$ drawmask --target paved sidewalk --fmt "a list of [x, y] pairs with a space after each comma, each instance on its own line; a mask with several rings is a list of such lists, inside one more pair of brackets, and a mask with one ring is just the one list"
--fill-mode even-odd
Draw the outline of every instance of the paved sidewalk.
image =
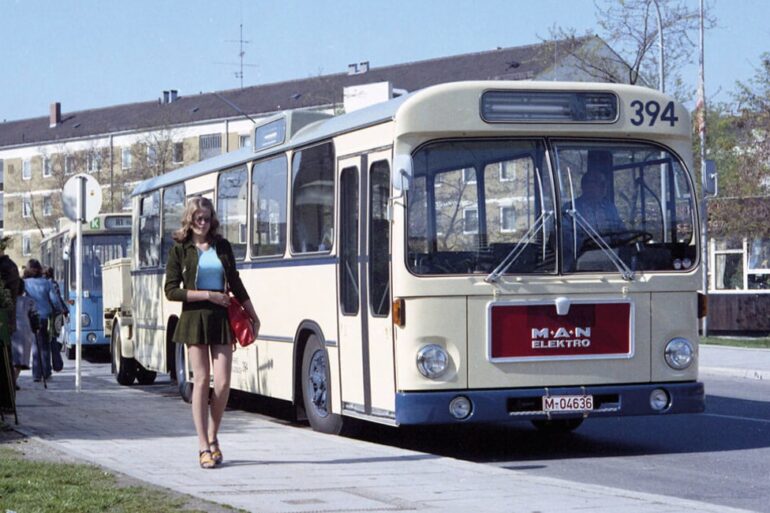
[[699, 350], [700, 373], [705, 374], [720, 375], [733, 377], [764, 380], [770, 380], [770, 349], [754, 349], [713, 345], [700, 345]]
[[[81, 393], [74, 392], [74, 369], [70, 361], [63, 372], [55, 375], [47, 391], [23, 374], [18, 399], [20, 430], [72, 455], [132, 477], [204, 499], [253, 512], [286, 513], [429, 511], [468, 513], [523, 512], [560, 513], [568, 512], [681, 513], [737, 512], [741, 510], [706, 503], [535, 476], [521, 472], [351, 439], [318, 434], [307, 428], [283, 425], [278, 421], [239, 410], [228, 411], [220, 438], [227, 464], [216, 470], [199, 470], [197, 463], [197, 445], [188, 405], [180, 401], [171, 384], [148, 387], [119, 387], [110, 375], [108, 364], [87, 365]], [[708, 350], [701, 357], [710, 358]]]

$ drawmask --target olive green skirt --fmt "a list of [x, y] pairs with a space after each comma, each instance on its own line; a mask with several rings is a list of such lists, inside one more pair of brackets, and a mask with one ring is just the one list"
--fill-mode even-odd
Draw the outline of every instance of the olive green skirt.
[[230, 344], [232, 339], [231, 331], [228, 320], [226, 308], [206, 301], [184, 303], [181, 315], [174, 332], [173, 341], [177, 343], [183, 343], [188, 345], [199, 344], [209, 345]]

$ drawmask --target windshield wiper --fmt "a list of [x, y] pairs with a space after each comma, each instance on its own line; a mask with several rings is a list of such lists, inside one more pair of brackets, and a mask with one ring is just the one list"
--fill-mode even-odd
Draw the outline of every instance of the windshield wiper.
[[579, 226], [584, 230], [589, 237], [601, 250], [619, 271], [623, 279], [630, 281], [634, 280], [635, 274], [613, 250], [607, 242], [576, 209], [568, 209], [564, 211], [574, 218]]
[[544, 211], [535, 221], [529, 229], [496, 268], [485, 278], [485, 282], [492, 283], [498, 281], [499, 277], [515, 262], [524, 250], [529, 242], [533, 239], [535, 235], [553, 215], [553, 211]]

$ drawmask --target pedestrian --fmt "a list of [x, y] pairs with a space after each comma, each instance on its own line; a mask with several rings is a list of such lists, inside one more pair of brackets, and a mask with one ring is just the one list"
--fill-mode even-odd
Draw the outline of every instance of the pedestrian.
[[16, 329], [12, 336], [12, 346], [14, 373], [14, 384], [17, 391], [19, 388], [17, 382], [19, 374], [23, 370], [29, 370], [31, 351], [35, 343], [37, 332], [40, 326], [40, 322], [34, 299], [25, 294], [24, 287], [24, 283], [22, 280], [21, 285], [21, 295], [17, 296], [16, 307]]
[[61, 294], [59, 285], [54, 276], [54, 271], [52, 267], [45, 266], [43, 270], [43, 274], [51, 283], [52, 288], [57, 299], [54, 303], [54, 314], [52, 314], [49, 325], [49, 332], [52, 355], [53, 370], [57, 372], [62, 370], [63, 366], [63, 361], [61, 356], [62, 346], [61, 335], [69, 313], [69, 308]]
[[8, 311], [9, 315], [9, 333], [13, 333], [16, 328], [16, 320], [15, 318], [16, 310], [15, 306], [17, 298], [23, 285], [19, 272], [18, 266], [9, 256], [5, 254], [5, 250], [11, 241], [11, 236], [5, 236], [0, 239], [0, 278], [9, 296], [10, 302]]
[[[258, 333], [260, 322], [237, 270], [231, 244], [218, 233], [219, 223], [212, 203], [208, 198], [194, 197], [188, 201], [183, 214], [181, 228], [173, 234], [174, 244], [169, 251], [164, 289], [168, 300], [182, 302], [182, 312], [172, 338], [174, 342], [186, 344], [190, 365], [193, 373], [192, 414], [199, 444], [199, 463], [202, 469], [212, 468], [224, 462], [218, 439], [218, 433], [229, 394], [234, 340], [227, 318], [227, 307], [230, 301], [228, 290], [241, 302], [254, 323], [254, 333]], [[209, 385], [212, 365], [214, 382], [213, 391], [209, 395]]]
[[25, 267], [24, 276], [24, 286], [27, 294], [34, 299], [39, 316], [41, 325], [37, 335], [38, 343], [33, 345], [32, 352], [32, 372], [34, 381], [38, 382], [42, 379], [49, 380], [52, 371], [50, 338], [48, 330], [49, 319], [56, 313], [55, 306], [58, 300], [54, 293], [50, 280], [44, 277], [42, 266], [38, 260], [30, 259]]

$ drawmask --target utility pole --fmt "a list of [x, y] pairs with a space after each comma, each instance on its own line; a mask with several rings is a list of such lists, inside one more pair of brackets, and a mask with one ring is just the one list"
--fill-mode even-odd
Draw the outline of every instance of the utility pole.
[[659, 55], [659, 89], [662, 93], [665, 92], [664, 61], [664, 53], [663, 30], [662, 22], [659, 4], [659, 0], [652, 0], [655, 6], [657, 19], [658, 31]]
[[[708, 292], [709, 247], [708, 242], [708, 219], [706, 194], [707, 188], [708, 174], [706, 159], [706, 108], [705, 85], [705, 71], [704, 56], [705, 52], [704, 23], [704, 0], [700, 0], [700, 38], [698, 104], [695, 111], [699, 111], [698, 128], [700, 140], [700, 155], [702, 192], [700, 201], [701, 235], [702, 270], [703, 274], [702, 282], [703, 294], [707, 296]], [[708, 323], [706, 317], [702, 318], [702, 336], [707, 336]]]

